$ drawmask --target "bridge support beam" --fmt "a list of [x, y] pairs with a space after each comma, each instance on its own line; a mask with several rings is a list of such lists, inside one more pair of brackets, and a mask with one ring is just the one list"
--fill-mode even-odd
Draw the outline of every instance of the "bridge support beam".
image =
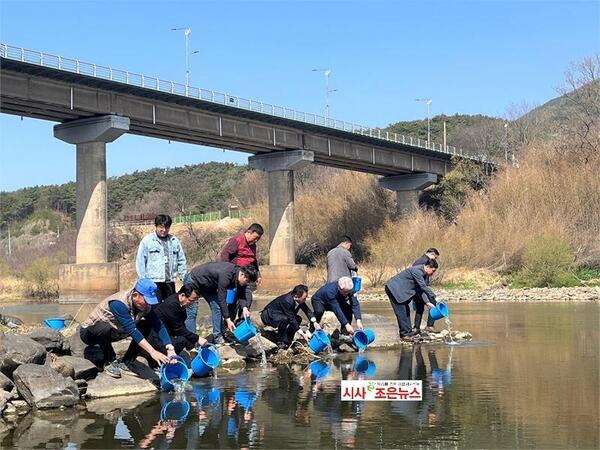
[[288, 290], [297, 284], [304, 283], [306, 274], [306, 266], [295, 264], [294, 202], [294, 171], [304, 167], [314, 161], [314, 152], [299, 150], [276, 152], [258, 155], [249, 157], [249, 166], [255, 169], [266, 171], [268, 175], [269, 236], [269, 265], [261, 267], [261, 273], [263, 280], [261, 289], [274, 292]]
[[61, 267], [59, 273], [60, 302], [92, 300], [104, 297], [119, 290], [119, 276], [118, 263], [107, 263], [107, 197], [106, 174], [106, 143], [111, 142], [129, 130], [129, 118], [113, 115], [82, 119], [54, 126], [54, 136], [61, 140], [76, 145], [76, 222], [77, 228], [76, 251], [76, 264]]
[[431, 173], [413, 173], [411, 174], [406, 174], [387, 176], [379, 179], [379, 185], [384, 188], [392, 190], [396, 192], [397, 208], [398, 215], [406, 215], [418, 208], [418, 199], [421, 191], [426, 188], [438, 182], [438, 175]]

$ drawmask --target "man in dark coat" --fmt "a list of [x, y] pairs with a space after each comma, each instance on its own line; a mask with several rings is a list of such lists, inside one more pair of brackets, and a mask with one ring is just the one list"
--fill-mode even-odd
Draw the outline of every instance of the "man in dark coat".
[[265, 325], [271, 326], [277, 328], [277, 344], [282, 348], [287, 348], [291, 343], [296, 332], [299, 332], [302, 336], [306, 337], [300, 328], [301, 318], [298, 314], [299, 309], [303, 311], [307, 318], [313, 325], [317, 329], [321, 329], [314, 315], [306, 303], [308, 295], [308, 290], [307, 286], [301, 284], [294, 287], [292, 291], [276, 298], [267, 305], [261, 313], [261, 319]]
[[352, 335], [354, 330], [351, 324], [353, 315], [356, 319], [357, 328], [361, 330], [364, 329], [362, 322], [361, 310], [360, 305], [354, 294], [353, 283], [351, 277], [342, 277], [336, 282], [328, 283], [323, 286], [312, 296], [311, 301], [317, 322], [319, 323], [325, 311], [333, 311], [342, 326], [342, 333]]
[[[250, 317], [249, 309], [251, 305], [246, 298], [247, 285], [257, 280], [257, 270], [252, 266], [238, 267], [232, 263], [226, 262], [211, 262], [199, 266], [191, 270], [186, 279], [186, 284], [191, 284], [199, 295], [205, 298], [211, 310], [212, 318], [213, 332], [215, 343], [220, 344], [224, 343], [222, 324], [224, 318], [230, 332], [236, 328], [231, 313], [226, 301], [228, 290], [232, 289], [236, 291], [236, 301], [231, 309], [236, 309], [245, 318]], [[186, 327], [194, 333], [196, 329], [196, 317], [191, 317], [187, 314]]]
[[385, 287], [385, 291], [389, 298], [398, 322], [399, 332], [401, 339], [407, 341], [412, 341], [417, 333], [412, 332], [410, 322], [410, 315], [409, 304], [419, 295], [424, 294], [423, 300], [427, 309], [435, 307], [431, 300], [435, 301], [436, 297], [434, 292], [428, 286], [426, 280], [426, 276], [432, 276], [438, 267], [437, 261], [429, 259], [422, 265], [414, 266], [409, 268], [399, 273], [386, 282]]
[[[425, 307], [424, 294], [418, 295], [415, 300], [415, 310], [414, 331], [420, 332], [420, 327]], [[438, 250], [432, 247], [427, 250], [424, 255], [420, 257], [413, 263], [413, 267], [422, 265], [426, 263], [428, 259], [437, 260], [440, 254]], [[434, 326], [435, 320], [428, 316], [426, 331], [435, 331]], [[426, 278], [427, 285], [430, 285], [430, 278], [428, 275]], [[436, 300], [430, 301], [435, 305], [437, 304]]]

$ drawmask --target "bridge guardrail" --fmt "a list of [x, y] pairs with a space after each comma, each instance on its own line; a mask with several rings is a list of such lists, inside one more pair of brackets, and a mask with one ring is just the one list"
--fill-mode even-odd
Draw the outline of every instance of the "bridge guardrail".
[[434, 142], [383, 131], [379, 128], [367, 127], [358, 124], [332, 118], [327, 118], [318, 114], [299, 111], [289, 108], [233, 95], [186, 85], [153, 77], [64, 57], [0, 43], [0, 57], [112, 81], [134, 86], [187, 97], [275, 116], [315, 125], [326, 127], [392, 142], [400, 143], [449, 155], [457, 156], [478, 161], [485, 162], [481, 156], [469, 154], [453, 146], [438, 144]]

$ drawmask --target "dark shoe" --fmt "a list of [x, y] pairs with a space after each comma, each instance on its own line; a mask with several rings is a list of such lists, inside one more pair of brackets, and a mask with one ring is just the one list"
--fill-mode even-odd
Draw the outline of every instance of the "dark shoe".
[[104, 372], [108, 375], [114, 378], [121, 378], [122, 374], [121, 375], [121, 370], [118, 366], [118, 362], [114, 361], [104, 367]]
[[283, 342], [278, 342], [277, 344], [278, 348], [283, 350], [288, 348], [289, 345]]
[[116, 360], [114, 363], [117, 368], [122, 372], [120, 374], [137, 376], [137, 373], [131, 368], [133, 361], [125, 360]]

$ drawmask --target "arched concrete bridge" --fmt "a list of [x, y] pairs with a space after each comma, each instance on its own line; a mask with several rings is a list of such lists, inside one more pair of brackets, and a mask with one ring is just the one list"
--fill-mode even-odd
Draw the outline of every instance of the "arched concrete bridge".
[[107, 262], [106, 165], [106, 144], [127, 133], [252, 153], [249, 159], [250, 166], [268, 172], [270, 243], [270, 266], [262, 269], [264, 278], [273, 289], [287, 289], [304, 278], [304, 267], [295, 265], [293, 217], [293, 171], [311, 163], [382, 175], [379, 185], [397, 192], [399, 210], [408, 210], [415, 206], [419, 191], [436, 182], [451, 169], [453, 157], [476, 159], [458, 149], [291, 109], [102, 66], [0, 43], [0, 112], [60, 122], [54, 129], [55, 137], [76, 146], [77, 237], [76, 264], [61, 266], [61, 299], [79, 300], [112, 292], [118, 287], [118, 266]]

